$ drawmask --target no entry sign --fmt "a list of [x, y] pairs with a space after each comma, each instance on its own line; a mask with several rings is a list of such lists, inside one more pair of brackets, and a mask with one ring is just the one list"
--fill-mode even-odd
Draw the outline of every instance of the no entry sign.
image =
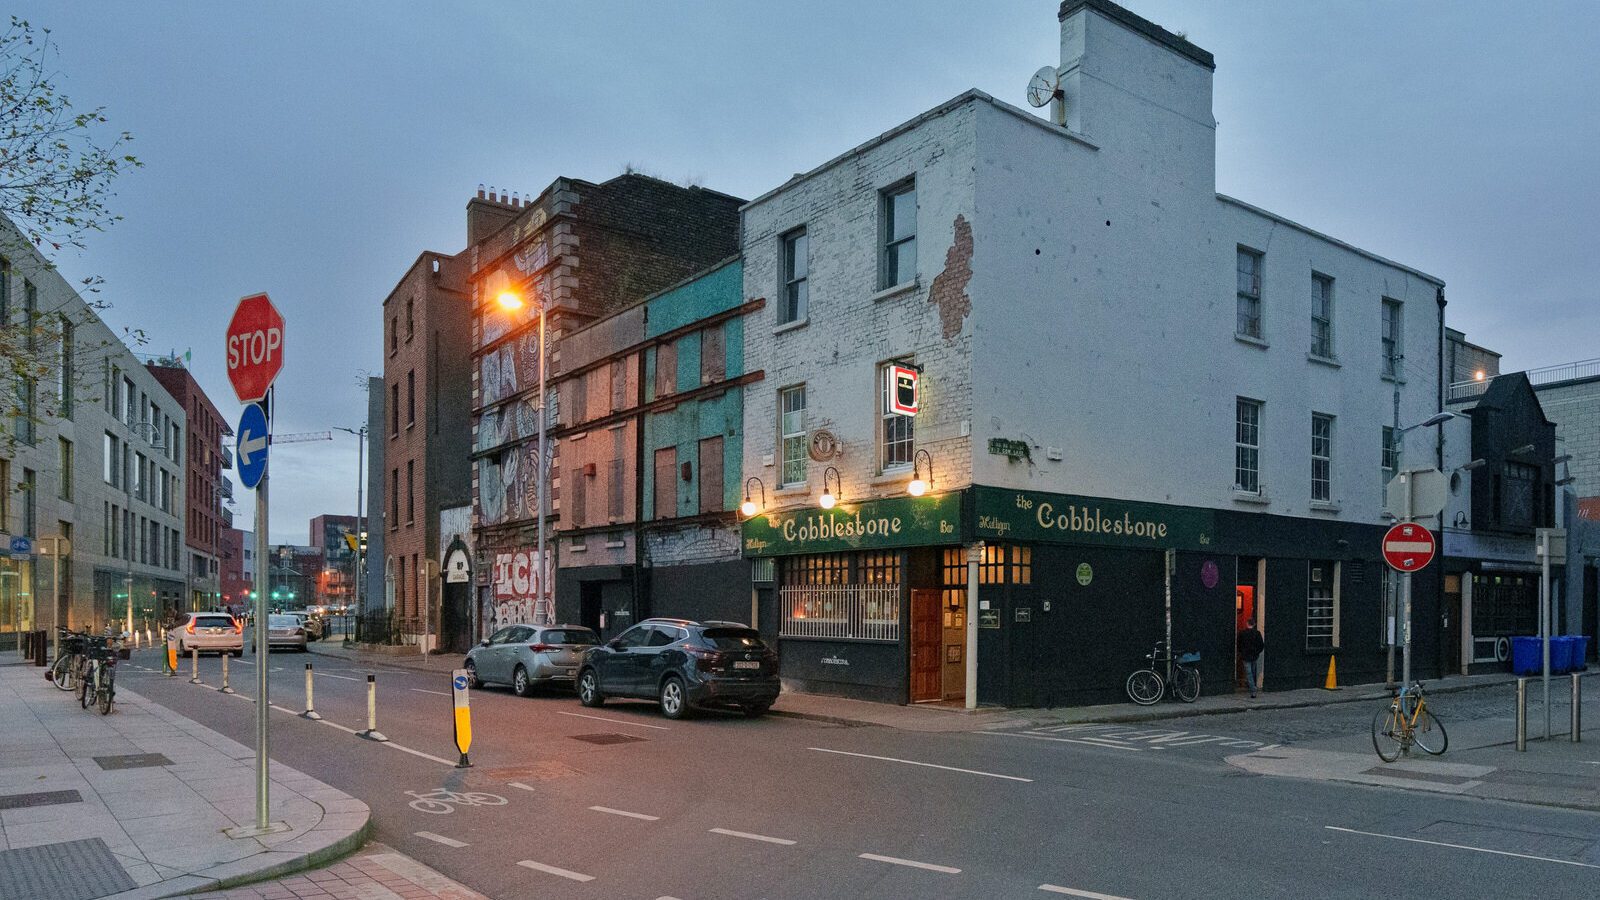
[[227, 374], [241, 403], [250, 403], [263, 399], [283, 366], [284, 319], [265, 293], [241, 298], [226, 332], [226, 352]]
[[1436, 546], [1434, 537], [1426, 527], [1415, 523], [1400, 523], [1391, 527], [1383, 537], [1381, 547], [1385, 561], [1391, 568], [1401, 572], [1414, 572], [1427, 566], [1435, 556]]

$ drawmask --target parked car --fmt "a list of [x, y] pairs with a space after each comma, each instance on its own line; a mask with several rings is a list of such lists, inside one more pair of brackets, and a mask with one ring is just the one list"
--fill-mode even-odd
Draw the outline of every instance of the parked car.
[[764, 715], [780, 694], [776, 654], [764, 644], [757, 631], [745, 625], [730, 622], [653, 618], [641, 622], [607, 643], [588, 650], [577, 675], [577, 692], [583, 705], [596, 708], [613, 696], [657, 700], [665, 717], [678, 720], [695, 708], [714, 707], [735, 708], [752, 717]]
[[307, 640], [319, 640], [323, 637], [325, 629], [325, 622], [321, 617], [311, 610], [302, 610], [298, 611], [289, 611], [282, 614], [295, 617], [302, 624]]
[[307, 650], [308, 637], [304, 621], [299, 617], [289, 614], [274, 614], [268, 616], [268, 641], [269, 649], [288, 648], [298, 649], [303, 652]]
[[489, 683], [509, 684], [518, 696], [528, 696], [535, 686], [571, 686], [584, 651], [598, 644], [598, 635], [587, 627], [568, 625], [541, 626], [525, 624], [514, 624], [503, 627], [469, 651], [465, 663], [471, 686]]
[[186, 655], [191, 651], [243, 654], [243, 624], [227, 613], [211, 612], [191, 612], [177, 625], [170, 629], [169, 636], [177, 641], [180, 655]]

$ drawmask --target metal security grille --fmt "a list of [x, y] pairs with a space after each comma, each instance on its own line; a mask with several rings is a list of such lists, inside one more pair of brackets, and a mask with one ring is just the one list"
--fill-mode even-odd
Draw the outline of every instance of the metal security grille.
[[781, 636], [884, 641], [898, 641], [900, 636], [900, 584], [896, 582], [852, 583], [809, 585], [790, 585], [779, 588], [783, 612]]

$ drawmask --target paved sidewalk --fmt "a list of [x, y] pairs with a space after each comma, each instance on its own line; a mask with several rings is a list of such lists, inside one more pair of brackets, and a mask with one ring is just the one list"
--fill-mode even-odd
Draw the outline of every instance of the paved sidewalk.
[[229, 838], [223, 830], [254, 823], [254, 751], [119, 685], [112, 715], [80, 709], [74, 696], [45, 682], [42, 667], [0, 664], [0, 846], [0, 896], [12, 900], [86, 900], [99, 897], [155, 898], [274, 877], [331, 862], [363, 845], [371, 816], [365, 803], [284, 765], [272, 764], [271, 821], [286, 823], [288, 831], [256, 838]]
[[488, 900], [484, 896], [381, 844], [370, 844], [359, 854], [325, 868], [280, 880], [222, 891], [192, 895], [193, 900], [426, 900]]

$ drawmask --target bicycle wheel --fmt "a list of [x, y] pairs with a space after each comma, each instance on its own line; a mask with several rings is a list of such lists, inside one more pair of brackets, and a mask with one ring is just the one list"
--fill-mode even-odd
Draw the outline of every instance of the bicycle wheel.
[[100, 714], [104, 715], [108, 715], [112, 709], [113, 701], [113, 686], [108, 680], [107, 683], [101, 685], [97, 693], [97, 701]]
[[1413, 742], [1430, 755], [1441, 755], [1447, 750], [1448, 740], [1445, 726], [1424, 706], [1416, 723], [1413, 735]]
[[1378, 711], [1374, 717], [1372, 727], [1372, 740], [1375, 751], [1383, 762], [1395, 762], [1401, 754], [1404, 746], [1402, 721], [1400, 721], [1397, 708], [1391, 707]]
[[88, 674], [79, 678], [77, 684], [77, 696], [80, 704], [80, 708], [87, 709], [93, 696], [93, 690], [90, 683], [91, 679]]
[[1139, 705], [1152, 705], [1160, 700], [1165, 690], [1165, 686], [1160, 675], [1152, 670], [1144, 669], [1133, 672], [1127, 679], [1126, 688], [1129, 698]]
[[1199, 698], [1201, 690], [1200, 674], [1197, 669], [1185, 667], [1179, 667], [1176, 672], [1174, 690], [1179, 699], [1187, 703], [1193, 703]]
[[51, 680], [57, 688], [63, 691], [70, 691], [72, 687], [70, 657], [58, 657], [52, 665], [51, 674]]

